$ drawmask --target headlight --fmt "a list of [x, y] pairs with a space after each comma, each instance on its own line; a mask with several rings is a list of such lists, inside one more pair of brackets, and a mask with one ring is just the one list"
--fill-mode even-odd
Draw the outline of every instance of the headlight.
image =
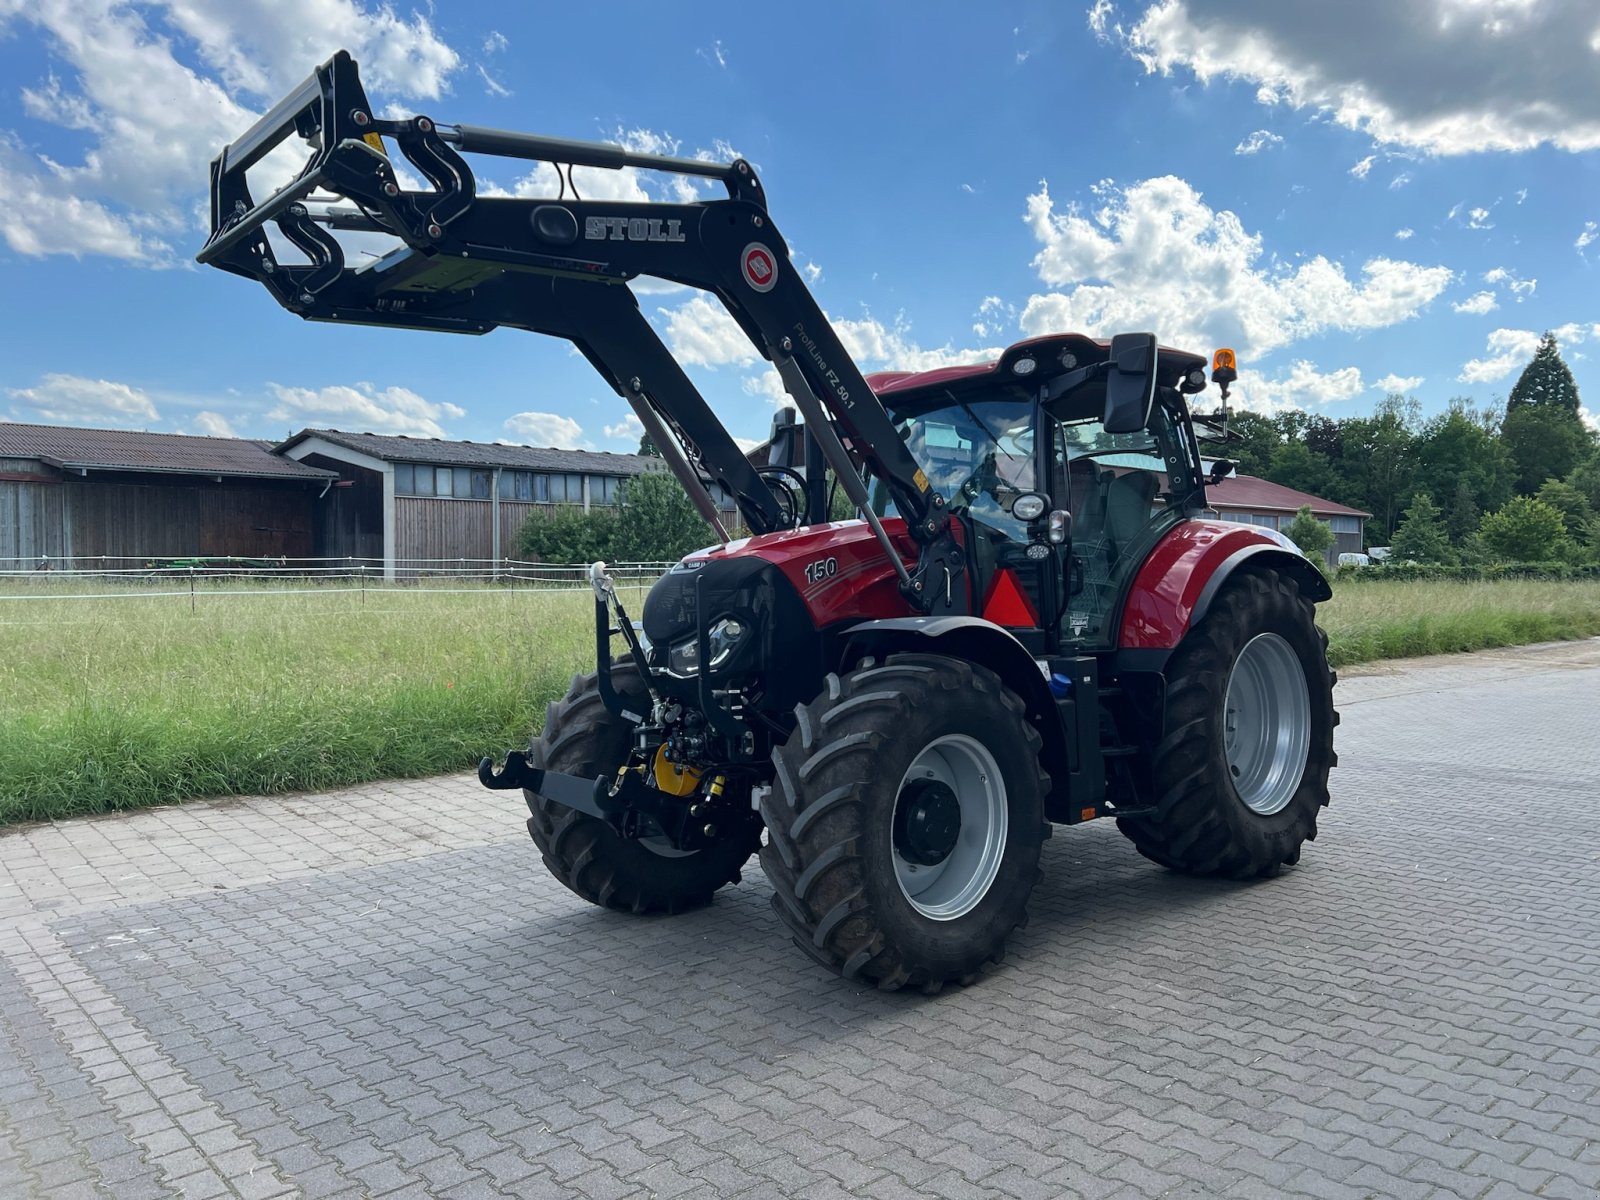
[[[728, 617], [716, 621], [708, 631], [710, 665], [714, 669], [726, 663], [749, 632], [749, 628], [736, 618]], [[697, 674], [700, 666], [697, 638], [689, 638], [670, 647], [668, 654], [668, 670], [674, 675], [687, 676]]]

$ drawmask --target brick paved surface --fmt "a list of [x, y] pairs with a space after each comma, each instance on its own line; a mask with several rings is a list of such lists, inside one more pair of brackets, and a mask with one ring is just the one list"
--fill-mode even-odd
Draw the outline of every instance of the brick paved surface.
[[1060, 831], [1046, 846], [1046, 875], [1005, 964], [971, 988], [929, 998], [868, 992], [823, 974], [782, 937], [758, 869], [705, 912], [643, 920], [591, 909], [545, 877], [513, 801], [460, 778], [379, 785], [326, 796], [240, 801], [15, 830], [0, 836], [0, 1195], [688, 1196], [1596, 1196], [1600, 1172], [1600, 642], [1384, 668], [1340, 684], [1342, 765], [1319, 841], [1281, 878], [1249, 886], [1179, 878], [1148, 865], [1107, 825]]

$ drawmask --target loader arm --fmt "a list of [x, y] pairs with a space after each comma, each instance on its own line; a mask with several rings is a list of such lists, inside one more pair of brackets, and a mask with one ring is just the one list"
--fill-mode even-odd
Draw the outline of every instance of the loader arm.
[[[728, 487], [753, 530], [766, 533], [784, 525], [775, 497], [639, 310], [628, 281], [645, 274], [708, 291], [720, 300], [757, 350], [777, 367], [825, 458], [878, 535], [908, 597], [927, 610], [947, 587], [923, 586], [936, 569], [960, 573], [944, 498], [936, 493], [800, 276], [766, 207], [764, 191], [749, 162], [716, 163], [629, 152], [619, 147], [434, 122], [425, 116], [389, 121], [373, 116], [352, 57], [342, 50], [215, 159], [211, 169], [211, 234], [197, 261], [262, 282], [282, 306], [310, 320], [480, 334], [505, 325], [571, 340], [636, 413], [709, 521], [718, 524], [700, 473]], [[572, 167], [645, 169], [714, 179], [726, 186], [728, 199], [684, 203], [636, 203], [581, 199], [572, 183]], [[551, 162], [563, 181], [558, 198], [481, 196], [463, 153]], [[245, 173], [293, 135], [309, 142], [314, 152], [299, 175], [259, 203], [252, 198]], [[914, 570], [904, 564], [867, 503], [857, 463], [884, 482], [922, 550]], [[398, 237], [400, 246], [376, 260], [351, 266], [334, 231], [361, 231]], [[390, 141], [432, 186], [406, 190], [390, 157]], [[281, 263], [265, 232], [270, 221], [309, 261]], [[685, 449], [658, 435], [667, 428]]]

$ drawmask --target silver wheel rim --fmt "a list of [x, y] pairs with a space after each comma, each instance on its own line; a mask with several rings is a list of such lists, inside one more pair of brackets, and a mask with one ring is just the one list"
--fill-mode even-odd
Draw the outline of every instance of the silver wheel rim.
[[1234, 787], [1241, 801], [1252, 811], [1265, 817], [1278, 813], [1290, 803], [1303, 777], [1310, 740], [1310, 698], [1302, 665], [1290, 644], [1277, 633], [1262, 633], [1248, 642], [1240, 653], [1229, 676], [1224, 705], [1224, 736], [1226, 755]]
[[[896, 846], [893, 850], [896, 879], [905, 898], [920, 915], [936, 921], [956, 920], [973, 910], [985, 897], [997, 877], [1004, 855], [1009, 824], [1006, 788], [995, 759], [981, 743], [965, 735], [945, 735], [928, 744], [914, 760], [896, 788], [896, 809], [909, 783], [921, 779], [936, 780], [948, 786], [958, 798], [961, 825], [955, 846], [941, 862], [927, 867], [907, 860]], [[891, 812], [891, 846], [894, 817]]]

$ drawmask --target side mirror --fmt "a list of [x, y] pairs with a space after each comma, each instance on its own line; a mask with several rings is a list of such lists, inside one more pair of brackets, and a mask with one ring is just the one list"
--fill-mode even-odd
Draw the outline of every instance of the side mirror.
[[795, 408], [785, 406], [773, 414], [768, 452], [768, 466], [796, 469], [800, 466], [800, 441], [803, 430], [796, 422]]
[[1111, 344], [1103, 425], [1108, 434], [1126, 434], [1139, 432], [1147, 426], [1154, 399], [1158, 350], [1154, 333], [1125, 333], [1114, 335]]

